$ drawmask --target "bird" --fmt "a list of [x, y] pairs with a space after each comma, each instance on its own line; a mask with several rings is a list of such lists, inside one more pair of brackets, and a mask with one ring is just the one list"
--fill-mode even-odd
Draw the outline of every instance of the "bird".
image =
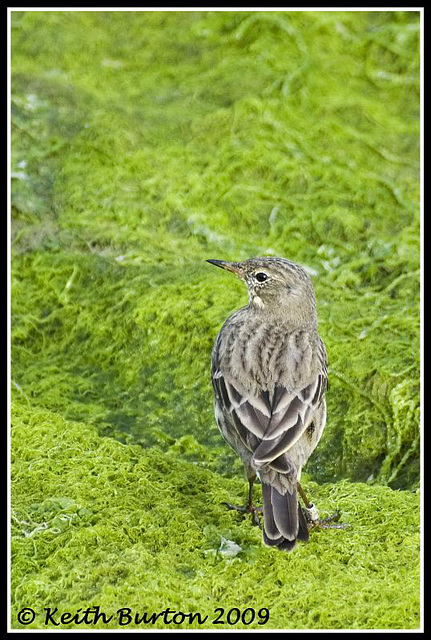
[[[249, 303], [229, 316], [215, 339], [211, 359], [211, 375], [214, 394], [214, 413], [220, 432], [229, 445], [243, 460], [249, 487], [246, 507], [226, 506], [253, 513], [254, 522], [260, 523], [258, 514], [263, 511], [262, 537], [265, 545], [287, 551], [293, 550], [297, 541], [309, 541], [309, 529], [321, 522], [314, 504], [309, 502], [300, 484], [302, 469], [320, 440], [326, 424], [326, 393], [328, 386], [327, 356], [324, 342], [318, 332], [315, 291], [312, 282], [305, 268], [285, 258], [271, 257], [257, 257], [238, 262], [210, 259], [206, 261], [234, 274], [247, 284]], [[262, 510], [253, 505], [253, 487], [257, 477], [262, 485]], [[298, 491], [305, 502], [305, 512], [300, 505]], [[339, 514], [334, 514], [333, 519], [338, 519]]]

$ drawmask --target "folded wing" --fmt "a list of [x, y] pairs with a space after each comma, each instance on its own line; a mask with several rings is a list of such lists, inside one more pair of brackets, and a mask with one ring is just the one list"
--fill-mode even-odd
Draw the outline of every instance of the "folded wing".
[[285, 455], [301, 436], [307, 427], [314, 412], [319, 405], [327, 385], [326, 368], [324, 364], [312, 383], [299, 390], [293, 392], [278, 384], [270, 394], [267, 389], [255, 394], [241, 392], [232, 380], [227, 380], [218, 369], [213, 371], [213, 383], [215, 392], [225, 414], [230, 414], [232, 418], [231, 422], [241, 440], [253, 455], [253, 462], [257, 468], [267, 464], [277, 471], [288, 473], [291, 467], [288, 457]]

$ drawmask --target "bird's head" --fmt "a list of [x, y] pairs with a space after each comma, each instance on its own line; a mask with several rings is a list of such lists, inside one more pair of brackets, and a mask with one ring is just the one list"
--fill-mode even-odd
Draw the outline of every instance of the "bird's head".
[[233, 273], [246, 283], [249, 295], [249, 305], [273, 315], [288, 315], [297, 326], [315, 326], [317, 321], [314, 289], [310, 278], [304, 268], [297, 264], [283, 258], [267, 257], [260, 257], [246, 260], [242, 262], [232, 262], [220, 260], [207, 260], [208, 262]]

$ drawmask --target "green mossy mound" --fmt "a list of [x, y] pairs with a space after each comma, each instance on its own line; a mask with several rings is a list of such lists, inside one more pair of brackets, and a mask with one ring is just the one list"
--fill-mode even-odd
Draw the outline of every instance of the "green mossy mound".
[[[291, 555], [263, 546], [259, 529], [222, 505], [223, 500], [243, 501], [246, 483], [240, 478], [226, 478], [197, 464], [185, 461], [175, 452], [122, 444], [111, 438], [100, 438], [95, 428], [61, 418], [58, 414], [19, 403], [13, 405], [12, 549], [13, 553], [13, 621], [21, 608], [31, 606], [38, 615], [29, 628], [44, 628], [45, 608], [58, 609], [53, 618], [58, 622], [61, 614], [98, 606], [112, 621], [89, 626], [64, 623], [60, 628], [118, 628], [117, 610], [128, 606], [134, 615], [160, 613], [168, 607], [174, 612], [199, 613], [207, 621], [167, 625], [160, 619], [153, 624], [137, 625], [133, 622], [126, 628], [200, 628], [209, 629], [236, 628], [310, 629], [323, 628], [418, 628], [418, 605], [419, 492], [395, 491], [387, 487], [342, 481], [334, 485], [307, 482], [307, 486], [323, 515], [340, 508], [343, 520], [351, 525], [348, 530], [314, 531], [308, 544], [299, 544]], [[269, 609], [269, 620], [263, 627], [256, 623], [216, 626], [217, 609]]]
[[[249, 591], [242, 606], [270, 607], [272, 628], [417, 627], [417, 548], [410, 518], [415, 515], [419, 470], [419, 12], [12, 12], [12, 387], [16, 397], [13, 506], [19, 520], [13, 567], [17, 607], [48, 601], [78, 607], [100, 594], [107, 610], [120, 601], [159, 610], [164, 593], [171, 608], [206, 611], [218, 601], [234, 607], [240, 574]], [[237, 260], [258, 255], [281, 255], [305, 265], [313, 276], [318, 303], [320, 332], [329, 350], [328, 428], [307, 467], [310, 485], [324, 504], [331, 497], [355, 524], [351, 531], [318, 535], [286, 559], [261, 547], [259, 532], [220, 510], [220, 501], [243, 495], [242, 465], [221, 440], [213, 418], [209, 363], [212, 342], [227, 315], [247, 302], [242, 283], [205, 263], [206, 257]], [[245, 549], [228, 562], [215, 552], [222, 536]], [[330, 575], [332, 593], [316, 588], [309, 575]], [[319, 547], [329, 539], [340, 545], [340, 564]], [[337, 589], [350, 595], [346, 612], [334, 611]], [[364, 582], [359, 600], [352, 576], [356, 570]], [[109, 456], [131, 471], [115, 475]], [[291, 568], [296, 566], [298, 589], [292, 596]], [[376, 553], [376, 570], [359, 564]], [[403, 588], [396, 593], [396, 576], [405, 575]], [[148, 600], [142, 597], [142, 583], [148, 581]], [[257, 598], [249, 586], [258, 578]], [[119, 587], [109, 570], [116, 566]], [[127, 504], [117, 501], [124, 488]]]

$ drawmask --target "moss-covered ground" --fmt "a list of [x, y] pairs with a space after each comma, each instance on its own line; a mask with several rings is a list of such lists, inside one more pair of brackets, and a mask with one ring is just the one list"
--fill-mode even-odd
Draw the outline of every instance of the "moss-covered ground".
[[[215, 607], [269, 609], [269, 621], [260, 626], [258, 617], [247, 629], [407, 629], [419, 627], [419, 14], [415, 12], [100, 12], [12, 12], [12, 469], [12, 627], [21, 628], [16, 613], [25, 606], [38, 612], [30, 628], [43, 628], [43, 607], [58, 607], [58, 613], [97, 606], [108, 615], [125, 606], [140, 614], [173, 610], [209, 616], [206, 622], [171, 624], [159, 617], [155, 628], [225, 628], [213, 624]], [[281, 255], [305, 265], [313, 276], [318, 303], [319, 326], [329, 354], [328, 426], [307, 468], [305, 485], [323, 513], [339, 508], [350, 529], [314, 532], [310, 542], [287, 555], [262, 546], [259, 530], [220, 503], [244, 500], [246, 489], [240, 462], [222, 441], [213, 418], [209, 363], [212, 342], [227, 315], [247, 301], [242, 283], [205, 263], [206, 257], [237, 260], [258, 255]], [[96, 627], [118, 627], [114, 619]]]

